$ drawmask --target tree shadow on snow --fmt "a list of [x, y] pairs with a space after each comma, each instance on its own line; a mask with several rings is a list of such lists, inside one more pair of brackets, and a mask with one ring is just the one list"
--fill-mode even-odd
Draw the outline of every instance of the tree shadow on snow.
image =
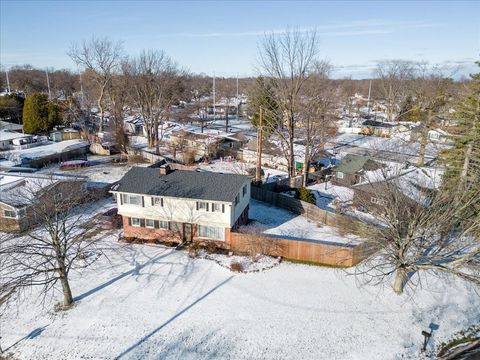
[[140, 346], [164, 328], [193, 307], [221, 287], [231, 280], [235, 276], [230, 276], [204, 294], [189, 305], [185, 307], [170, 318], [159, 326], [147, 334], [142, 338], [138, 341], [122, 352], [122, 353], [115, 357], [115, 359], [119, 359], [123, 358], [130, 353]]
[[33, 330], [28, 334], [22, 338], [17, 341], [13, 344], [7, 348], [3, 350], [4, 353], [8, 353], [6, 352], [11, 349], [17, 345], [18, 344], [25, 340], [31, 340], [41, 335], [48, 325], [46, 325], [41, 327], [40, 327]]
[[135, 262], [135, 266], [130, 270], [120, 274], [117, 276], [75, 297], [74, 301], [82, 300], [95, 293], [107, 287], [128, 276], [133, 275], [139, 275], [140, 271], [149, 265], [153, 264], [162, 259], [172, 254], [175, 250], [170, 250], [172, 251], [162, 253], [156, 256], [151, 258], [142, 264]]

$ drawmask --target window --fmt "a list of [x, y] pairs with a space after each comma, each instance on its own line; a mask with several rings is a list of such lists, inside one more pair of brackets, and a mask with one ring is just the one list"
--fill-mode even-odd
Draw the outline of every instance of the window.
[[139, 218], [131, 218], [131, 225], [136, 227], [140, 227], [141, 226], [141, 222]]
[[243, 195], [244, 197], [247, 193], [247, 185], [244, 185], [243, 190]]
[[137, 195], [134, 195], [122, 194], [122, 197], [123, 203], [128, 204], [137, 205], [141, 205], [142, 203], [142, 197]]
[[385, 206], [386, 205], [386, 201], [384, 199], [373, 197], [372, 196], [370, 200], [373, 204]]
[[238, 194], [235, 198], [235, 201], [234, 202], [236, 206], [239, 202], [239, 196]]
[[168, 221], [159, 221], [159, 228], [163, 229], [167, 229], [169, 228], [169, 224]]
[[208, 212], [208, 207], [207, 202], [197, 202], [197, 210], [207, 210]]
[[146, 219], [145, 222], [147, 228], [154, 228], [154, 220], [150, 219]]
[[212, 203], [212, 211], [215, 212], [221, 212], [222, 210], [222, 204], [216, 203]]
[[181, 228], [181, 224], [177, 222], [171, 222], [169, 223], [170, 227], [170, 230], [179, 232]]
[[209, 226], [198, 225], [198, 231], [199, 237], [204, 238], [216, 240], [224, 240], [224, 229], [219, 227], [215, 227]]
[[163, 207], [163, 198], [159, 197], [153, 197], [153, 205], [159, 205]]
[[57, 201], [61, 200], [63, 198], [63, 194], [61, 193], [58, 193], [54, 194], [54, 200]]
[[4, 210], [4, 217], [7, 218], [16, 218], [16, 212], [14, 211], [8, 210]]
[[344, 178], [344, 173], [342, 172], [337, 172], [337, 178], [342, 179]]

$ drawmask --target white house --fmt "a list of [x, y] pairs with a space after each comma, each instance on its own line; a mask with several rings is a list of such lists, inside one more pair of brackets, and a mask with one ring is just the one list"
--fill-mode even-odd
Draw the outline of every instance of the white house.
[[178, 170], [171, 170], [167, 164], [159, 168], [153, 168], [133, 167], [112, 189], [118, 205], [118, 212], [123, 218], [125, 238], [137, 238], [147, 240], [167, 240], [176, 242], [212, 240], [224, 243], [227, 248], [230, 243], [230, 232], [247, 222], [250, 197], [250, 177], [242, 175]]

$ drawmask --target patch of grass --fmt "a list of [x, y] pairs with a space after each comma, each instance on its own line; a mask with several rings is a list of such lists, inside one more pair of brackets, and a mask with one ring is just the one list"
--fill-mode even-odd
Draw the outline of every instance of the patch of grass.
[[449, 350], [459, 345], [475, 341], [480, 339], [480, 325], [473, 325], [468, 328], [464, 330], [460, 331], [453, 336], [452, 339], [447, 342], [442, 343], [440, 346], [440, 351], [438, 355], [441, 356], [445, 354]]
[[63, 303], [59, 302], [54, 305], [54, 312], [58, 313], [59, 312], [67, 311], [71, 309], [75, 306], [75, 303], [68, 305], [64, 305]]
[[326, 264], [310, 261], [303, 260], [291, 259], [286, 258], [283, 260], [296, 264], [300, 264], [314, 266], [332, 268], [337, 268], [341, 269], [343, 268], [347, 268], [347, 266], [335, 265]]
[[16, 360], [19, 358], [14, 357], [14, 354], [12, 353], [7, 353], [3, 354], [0, 354], [0, 360]]

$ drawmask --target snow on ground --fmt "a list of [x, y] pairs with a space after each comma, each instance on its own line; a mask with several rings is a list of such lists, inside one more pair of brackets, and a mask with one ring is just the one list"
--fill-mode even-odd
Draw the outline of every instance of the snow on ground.
[[211, 261], [192, 259], [184, 252], [153, 245], [129, 245], [122, 252], [118, 242], [105, 238], [112, 250], [107, 259], [102, 256], [92, 267], [72, 276], [72, 287], [77, 300], [76, 306], [67, 312], [55, 313], [52, 305], [62, 297], [47, 298], [43, 309], [36, 289], [31, 291], [17, 310], [12, 308], [2, 319], [2, 347], [22, 360], [36, 359], [260, 359], [418, 359], [423, 338], [421, 334], [432, 322], [440, 326], [434, 333], [428, 347], [438, 344], [455, 332], [480, 321], [480, 303], [478, 295], [460, 280], [444, 282], [430, 277], [414, 295], [396, 296], [389, 287], [358, 286], [357, 279], [342, 271], [329, 268], [283, 263], [267, 271], [248, 274], [233, 273]]
[[316, 204], [319, 208], [327, 210], [331, 210], [335, 209], [335, 205], [331, 203], [334, 201], [342, 202], [343, 203], [352, 201], [354, 193], [352, 189], [347, 187], [340, 186], [334, 185], [329, 181], [326, 183], [321, 183], [313, 185], [306, 187], [312, 191], [316, 199]]
[[254, 222], [251, 226], [255, 226], [265, 234], [272, 235], [276, 235], [285, 238], [301, 240], [304, 239], [317, 242], [331, 242], [345, 244], [351, 244], [358, 243], [362, 239], [353, 235], [343, 236], [339, 235], [335, 228], [310, 220], [303, 216], [295, 214], [283, 209], [275, 207], [259, 201], [251, 200], [249, 211], [249, 216]]
[[197, 256], [201, 259], [206, 259], [211, 260], [215, 262], [219, 265], [225, 268], [230, 269], [233, 263], [237, 263], [241, 264], [243, 273], [248, 273], [261, 271], [272, 268], [280, 263], [281, 259], [269, 256], [260, 255], [256, 257], [254, 262], [250, 257], [245, 256], [233, 255], [230, 256], [221, 254], [211, 254], [204, 250], [202, 250]]

